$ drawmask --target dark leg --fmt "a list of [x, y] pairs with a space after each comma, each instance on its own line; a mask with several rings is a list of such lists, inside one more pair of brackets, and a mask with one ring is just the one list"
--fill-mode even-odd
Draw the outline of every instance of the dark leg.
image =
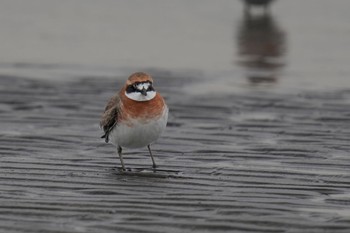
[[244, 6], [244, 13], [247, 15], [251, 14], [250, 13], [250, 8], [251, 8], [249, 3], [245, 3]]
[[122, 149], [119, 145], [117, 148], [119, 158], [120, 158], [121, 163], [123, 171], [125, 171], [125, 168], [122, 155]]
[[264, 5], [264, 13], [265, 15], [269, 14], [269, 4], [265, 4], [267, 5]]
[[153, 166], [153, 168], [156, 168], [156, 164], [153, 156], [152, 153], [150, 146], [149, 144], [148, 146], [147, 146], [152, 160]]

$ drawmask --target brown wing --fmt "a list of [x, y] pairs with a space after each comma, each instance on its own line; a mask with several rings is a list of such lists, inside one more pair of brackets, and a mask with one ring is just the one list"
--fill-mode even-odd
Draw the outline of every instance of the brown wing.
[[112, 97], [109, 101], [101, 118], [100, 125], [104, 132], [104, 135], [100, 138], [105, 138], [105, 142], [108, 143], [109, 141], [109, 135], [112, 129], [117, 125], [119, 113], [120, 103], [120, 99], [117, 93], [116, 95]]

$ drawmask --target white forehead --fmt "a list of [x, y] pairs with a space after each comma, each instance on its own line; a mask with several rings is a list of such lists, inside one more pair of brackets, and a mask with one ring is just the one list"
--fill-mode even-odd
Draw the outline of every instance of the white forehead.
[[136, 88], [140, 90], [145, 89], [147, 90], [151, 84], [148, 82], [144, 82], [146, 83], [142, 83], [136, 84]]

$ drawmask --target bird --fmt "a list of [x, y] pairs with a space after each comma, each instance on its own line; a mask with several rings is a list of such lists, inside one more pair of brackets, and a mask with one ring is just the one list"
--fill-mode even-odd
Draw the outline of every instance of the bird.
[[144, 72], [137, 72], [130, 75], [126, 81], [125, 85], [109, 100], [102, 115], [100, 122], [100, 126], [104, 133], [102, 137], [106, 143], [111, 143], [116, 146], [122, 169], [124, 171], [126, 171], [122, 153], [123, 148], [141, 148], [147, 146], [152, 162], [154, 170], [157, 166], [154, 159], [151, 148], [151, 144], [157, 140], [165, 129], [167, 124], [169, 109], [163, 97], [155, 89], [153, 85], [153, 78], [148, 74]]
[[260, 6], [264, 8], [265, 12], [266, 13], [269, 7], [269, 5], [275, 0], [241, 0], [244, 1], [245, 7], [245, 11], [249, 13], [250, 12], [250, 8], [254, 6]]

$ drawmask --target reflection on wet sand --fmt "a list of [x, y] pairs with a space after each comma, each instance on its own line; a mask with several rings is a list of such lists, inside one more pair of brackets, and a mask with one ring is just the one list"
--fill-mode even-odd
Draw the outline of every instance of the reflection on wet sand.
[[284, 60], [286, 52], [286, 34], [277, 24], [273, 16], [267, 11], [265, 11], [261, 14], [254, 14], [249, 11], [245, 11], [243, 18], [240, 23], [237, 34], [238, 55], [239, 59], [238, 64], [245, 69], [246, 76], [250, 84], [270, 83], [274, 83], [278, 81], [278, 77], [281, 70], [285, 65], [285, 61]]

